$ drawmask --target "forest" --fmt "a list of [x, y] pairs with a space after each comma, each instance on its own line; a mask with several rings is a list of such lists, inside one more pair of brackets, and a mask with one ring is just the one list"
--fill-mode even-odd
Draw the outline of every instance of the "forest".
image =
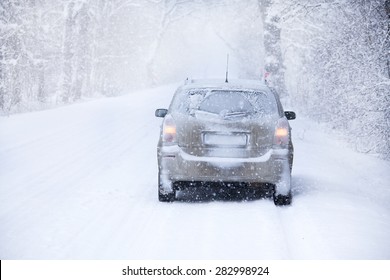
[[227, 54], [231, 55], [229, 74], [237, 78], [262, 79], [266, 76], [270, 84], [279, 92], [287, 107], [291, 107], [301, 115], [310, 118], [347, 141], [354, 150], [388, 159], [390, 152], [390, 0], [210, 0], [0, 0], [0, 116], [5, 118], [9, 115], [52, 108], [96, 98], [133, 94], [138, 90], [177, 82], [189, 77], [224, 77]]

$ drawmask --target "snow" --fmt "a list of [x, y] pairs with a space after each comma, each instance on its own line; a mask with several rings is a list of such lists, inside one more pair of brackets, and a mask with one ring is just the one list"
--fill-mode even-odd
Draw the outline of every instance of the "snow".
[[390, 259], [390, 166], [389, 162], [349, 150], [342, 141], [323, 132], [318, 124], [300, 117], [291, 122], [295, 152], [295, 159], [292, 177], [294, 199], [291, 207], [276, 207], [270, 199], [233, 200], [207, 199], [201, 202], [182, 200], [171, 203], [159, 203], [157, 197], [157, 175], [156, 146], [162, 119], [154, 117], [155, 108], [167, 108], [176, 84], [117, 97], [76, 104], [51, 110], [0, 117], [0, 259]]

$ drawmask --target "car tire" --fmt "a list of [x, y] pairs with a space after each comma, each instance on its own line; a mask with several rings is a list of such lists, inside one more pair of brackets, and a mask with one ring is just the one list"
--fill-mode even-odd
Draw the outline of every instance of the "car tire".
[[164, 194], [159, 191], [158, 193], [158, 197], [160, 202], [173, 202], [175, 199], [175, 192], [171, 193]]
[[176, 196], [176, 192], [174, 189], [173, 192], [166, 193], [161, 192], [161, 183], [160, 174], [159, 172], [158, 179], [158, 198], [160, 202], [173, 202], [175, 200]]
[[277, 206], [286, 206], [291, 204], [292, 200], [292, 195], [290, 192], [288, 195], [274, 194], [273, 196], [274, 204]]

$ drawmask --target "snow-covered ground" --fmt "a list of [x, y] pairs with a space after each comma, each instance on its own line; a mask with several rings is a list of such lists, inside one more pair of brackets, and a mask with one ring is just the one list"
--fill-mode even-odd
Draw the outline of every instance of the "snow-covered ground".
[[293, 204], [289, 207], [275, 207], [271, 199], [232, 200], [177, 201], [173, 203], [160, 203], [157, 199], [157, 178], [156, 147], [161, 119], [154, 118], [154, 110], [159, 107], [167, 107], [175, 87], [171, 85], [118, 97], [77, 104], [56, 109], [0, 118], [0, 259], [390, 259], [390, 162], [351, 151], [340, 141], [322, 132], [316, 124], [300, 117], [291, 122], [295, 147], [295, 161], [293, 171]]

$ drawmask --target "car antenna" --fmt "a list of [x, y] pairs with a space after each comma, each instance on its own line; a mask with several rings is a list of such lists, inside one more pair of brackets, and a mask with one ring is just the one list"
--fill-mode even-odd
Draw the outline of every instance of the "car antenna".
[[228, 72], [229, 58], [229, 54], [227, 54], [227, 59], [226, 72], [226, 76], [225, 83], [228, 83]]

